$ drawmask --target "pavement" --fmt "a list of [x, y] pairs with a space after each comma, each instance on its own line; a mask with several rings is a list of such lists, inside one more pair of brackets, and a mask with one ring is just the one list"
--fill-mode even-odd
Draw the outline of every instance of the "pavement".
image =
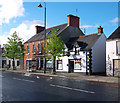
[[37, 72], [29, 72], [23, 69], [19, 69], [13, 70], [12, 69], [0, 68], [0, 71], [6, 71], [10, 72], [21, 73], [27, 75], [33, 75], [40, 76], [55, 77], [59, 77], [68, 78], [81, 80], [85, 80], [89, 82], [98, 83], [98, 82], [101, 83], [106, 83], [115, 85], [120, 86], [120, 78], [118, 77], [103, 76], [93, 75], [89, 75], [78, 73], [66, 73], [58, 72], [55, 74], [50, 73], [52, 72], [47, 71], [45, 75], [44, 72], [45, 71], [40, 70], [35, 71]]

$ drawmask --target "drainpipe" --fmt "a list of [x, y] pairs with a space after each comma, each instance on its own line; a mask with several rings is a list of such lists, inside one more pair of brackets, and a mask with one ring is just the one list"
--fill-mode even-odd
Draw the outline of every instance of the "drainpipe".
[[88, 61], [87, 54], [87, 50], [86, 52], [86, 75], [88, 75]]

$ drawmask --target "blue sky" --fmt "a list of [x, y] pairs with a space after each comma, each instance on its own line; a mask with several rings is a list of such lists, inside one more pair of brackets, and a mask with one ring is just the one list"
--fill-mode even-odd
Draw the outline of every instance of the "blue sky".
[[[118, 2], [46, 2], [47, 10], [47, 27], [50, 27], [58, 25], [65, 23], [67, 23], [67, 15], [70, 14], [76, 15], [80, 17], [80, 27], [82, 30], [86, 29], [86, 35], [94, 33], [97, 33], [97, 29], [100, 25], [101, 26], [104, 28], [104, 32], [107, 38], [118, 26]], [[0, 12], [3, 16], [0, 22], [1, 25], [0, 26], [1, 31], [0, 32], [0, 44], [2, 44], [6, 43], [7, 39], [7, 37], [15, 31], [17, 31], [19, 36], [23, 38], [25, 41], [35, 34], [35, 25], [43, 25], [44, 21], [44, 8], [45, 7], [41, 8], [36, 7], [38, 6], [40, 2], [23, 2], [23, 0], [22, 0], [15, 2], [14, 1], [16, 0], [10, 0], [14, 3], [11, 3], [12, 9], [8, 9], [11, 8], [8, 4], [7, 10], [4, 6], [7, 3], [1, 3], [0, 10], [2, 10], [5, 12], [3, 13]], [[76, 13], [76, 9], [78, 10]], [[5, 13], [6, 11], [6, 15], [4, 15]], [[6, 2], [9, 4], [7, 1]]]

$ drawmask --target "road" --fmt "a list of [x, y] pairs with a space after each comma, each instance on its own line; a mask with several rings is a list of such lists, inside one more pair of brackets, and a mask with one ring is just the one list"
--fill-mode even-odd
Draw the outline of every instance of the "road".
[[3, 71], [5, 72], [0, 73], [0, 80], [2, 79], [1, 83], [3, 84], [1, 85], [0, 86], [0, 90], [2, 89], [2, 91], [0, 91], [0, 98], [1, 98], [0, 100], [5, 101], [117, 101], [118, 99], [118, 87], [105, 85], [101, 84], [88, 83], [88, 82], [82, 80], [78, 80], [59, 77], [52, 77], [38, 76], [34, 76], [21, 74], [9, 72]]

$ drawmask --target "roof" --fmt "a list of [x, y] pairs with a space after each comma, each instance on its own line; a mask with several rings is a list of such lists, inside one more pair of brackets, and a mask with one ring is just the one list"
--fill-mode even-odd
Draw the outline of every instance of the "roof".
[[[44, 34], [45, 30], [43, 30], [43, 31], [37, 34], [36, 34], [26, 41], [24, 44], [27, 43], [38, 41], [40, 41], [44, 39]], [[46, 36], [49, 35], [51, 35], [52, 32], [51, 32], [53, 28], [57, 28], [55, 29], [58, 30], [58, 33], [64, 29], [67, 25], [67, 23], [60, 25], [52, 27], [52, 28], [47, 28], [46, 31]]]
[[120, 39], [120, 26], [107, 38], [107, 40]]
[[[54, 27], [57, 31], [59, 37], [60, 36], [63, 41], [66, 42], [70, 39], [68, 38], [75, 37], [79, 37], [80, 35], [84, 35], [82, 31], [78, 28], [76, 27], [68, 26], [67, 23], [60, 25], [49, 28], [46, 29], [46, 38], [48, 34], [49, 36], [53, 33], [51, 32]], [[38, 41], [40, 41], [44, 39], [44, 31], [45, 33], [44, 29], [43, 31], [37, 34], [36, 34], [24, 43], [24, 44], [27, 43]]]
[[97, 33], [93, 34], [81, 36], [79, 38], [77, 41], [77, 43], [81, 48], [83, 50], [87, 50], [91, 49], [96, 42], [99, 38], [101, 35], [100, 33]]
[[67, 50], [71, 50], [73, 48], [74, 44], [79, 37], [70, 37], [72, 38], [68, 38], [70, 39], [65, 43], [67, 48], [69, 49]]

